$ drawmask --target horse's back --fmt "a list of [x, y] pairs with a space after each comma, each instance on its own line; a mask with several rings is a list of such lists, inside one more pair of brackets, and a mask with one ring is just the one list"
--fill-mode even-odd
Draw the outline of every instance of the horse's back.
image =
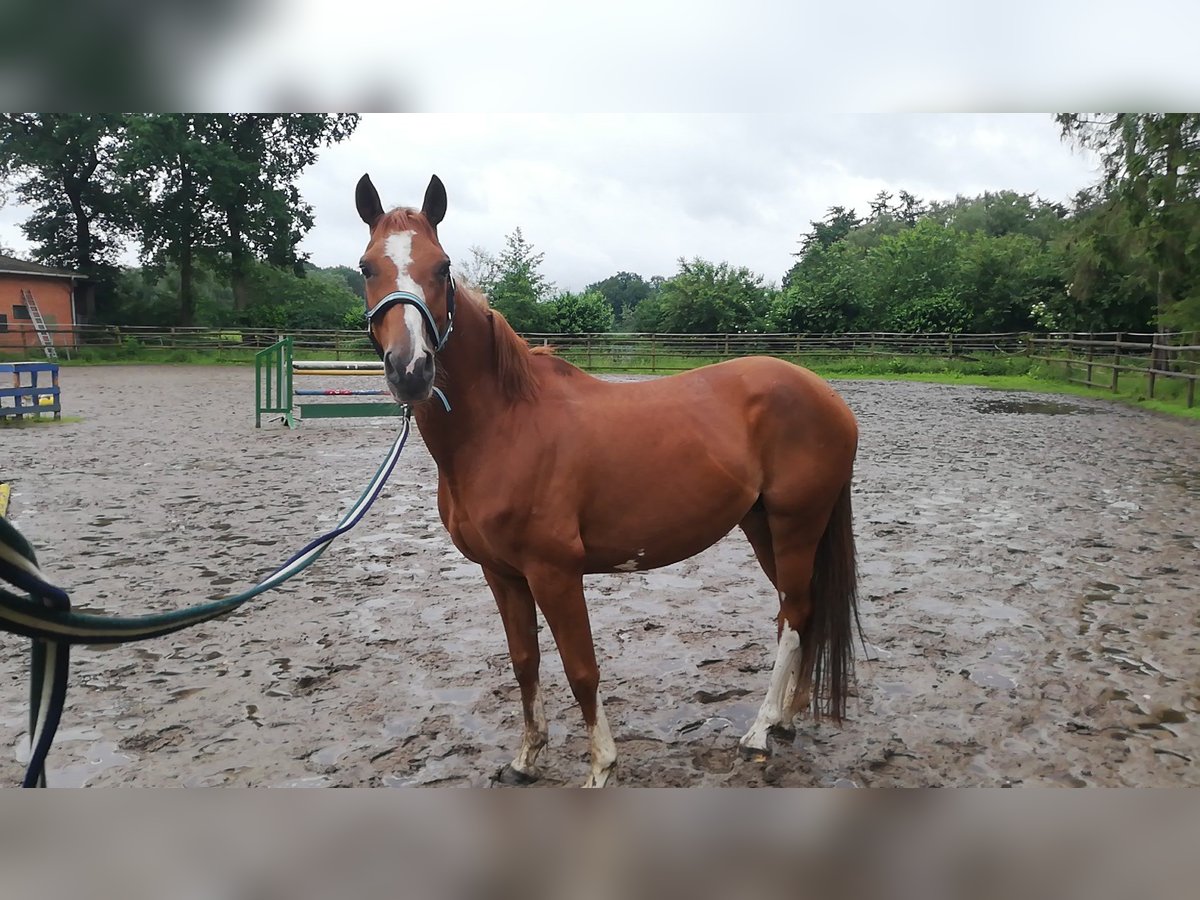
[[820, 431], [830, 437], [835, 433], [856, 443], [857, 425], [853, 413], [831, 385], [811, 370], [774, 357], [750, 356], [713, 364], [661, 378], [635, 382], [609, 382], [588, 378], [592, 393], [604, 401], [601, 405], [617, 405], [629, 415], [643, 405], [658, 414], [666, 407], [697, 414], [736, 430], [740, 424], [752, 429], [783, 430], [794, 440], [802, 432]]

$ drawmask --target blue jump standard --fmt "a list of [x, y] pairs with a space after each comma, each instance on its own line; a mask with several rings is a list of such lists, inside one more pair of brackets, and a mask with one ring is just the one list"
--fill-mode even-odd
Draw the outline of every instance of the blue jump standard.
[[[0, 362], [0, 385], [5, 383], [4, 375], [12, 375], [11, 386], [0, 387], [0, 419], [13, 418], [20, 419], [27, 415], [40, 417], [41, 413], [52, 413], [55, 420], [61, 419], [60, 389], [58, 383], [59, 366], [53, 362]], [[39, 379], [42, 374], [49, 374], [51, 385], [39, 385]], [[43, 397], [50, 398], [50, 402], [45, 404], [40, 402]], [[22, 384], [22, 377], [28, 375], [28, 384]], [[6, 405], [4, 401], [12, 397], [12, 405]]]

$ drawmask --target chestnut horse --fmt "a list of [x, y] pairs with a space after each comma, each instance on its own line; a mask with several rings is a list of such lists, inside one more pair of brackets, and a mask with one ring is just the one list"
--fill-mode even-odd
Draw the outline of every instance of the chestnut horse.
[[611, 383], [594, 378], [552, 354], [532, 350], [480, 293], [453, 278], [436, 230], [447, 209], [446, 189], [434, 175], [420, 211], [401, 207], [386, 213], [368, 176], [356, 188], [356, 206], [371, 235], [360, 265], [367, 282], [368, 332], [384, 364], [389, 389], [399, 403], [413, 404], [415, 420], [438, 469], [438, 513], [458, 550], [481, 568], [498, 606], [523, 704], [524, 736], [516, 758], [499, 773], [502, 781], [519, 784], [537, 777], [536, 760], [548, 738], [540, 687], [536, 608], [548, 623], [589, 734], [592, 764], [586, 786], [603, 786], [614, 769], [616, 749], [598, 692], [599, 675], [583, 588], [584, 574], [642, 571], [675, 563], [703, 551], [740, 525], [779, 598], [776, 655], [765, 700], [740, 746], [748, 756], [767, 756], [769, 734], [807, 707], [841, 722], [853, 669], [853, 630], [857, 621], [854, 543], [851, 521], [851, 473], [857, 445], [857, 420], [834, 390], [812, 371], [769, 357], [742, 358], [640, 383]]

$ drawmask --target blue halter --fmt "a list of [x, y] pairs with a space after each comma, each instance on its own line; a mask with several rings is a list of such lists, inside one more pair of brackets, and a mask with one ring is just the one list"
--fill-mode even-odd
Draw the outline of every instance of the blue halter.
[[[373, 307], [367, 310], [366, 315], [368, 336], [378, 356], [383, 359], [384, 353], [372, 330], [372, 324], [375, 318], [381, 315], [394, 305], [410, 305], [415, 307], [421, 315], [435, 346], [434, 352], [440, 352], [445, 345], [453, 329], [453, 320], [455, 308], [455, 285], [452, 277], [447, 292], [447, 322], [445, 331], [440, 333], [436, 320], [423, 299], [415, 293], [401, 290], [394, 291], [386, 295]], [[432, 391], [441, 401], [448, 413], [452, 409], [444, 393], [436, 387]]]

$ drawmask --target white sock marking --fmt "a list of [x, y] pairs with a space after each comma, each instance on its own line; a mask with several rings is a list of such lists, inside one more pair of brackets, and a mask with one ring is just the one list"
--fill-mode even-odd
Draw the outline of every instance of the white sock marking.
[[785, 707], [790, 699], [789, 690], [798, 678], [800, 655], [800, 635], [785, 622], [780, 638], [768, 690], [754, 723], [741, 741], [742, 746], [758, 750], [767, 750], [767, 736], [770, 728], [783, 722], [785, 714]]
[[585, 788], [595, 788], [604, 787], [610, 776], [616, 760], [616, 749], [599, 694], [596, 696], [596, 723], [589, 730], [589, 738], [591, 750], [591, 770], [588, 778], [584, 785]]
[[512, 764], [513, 768], [524, 774], [531, 775], [535, 774], [537, 756], [547, 742], [548, 730], [543, 701], [540, 692], [540, 686], [535, 686], [531, 708], [532, 724], [527, 719], [520, 749]]

